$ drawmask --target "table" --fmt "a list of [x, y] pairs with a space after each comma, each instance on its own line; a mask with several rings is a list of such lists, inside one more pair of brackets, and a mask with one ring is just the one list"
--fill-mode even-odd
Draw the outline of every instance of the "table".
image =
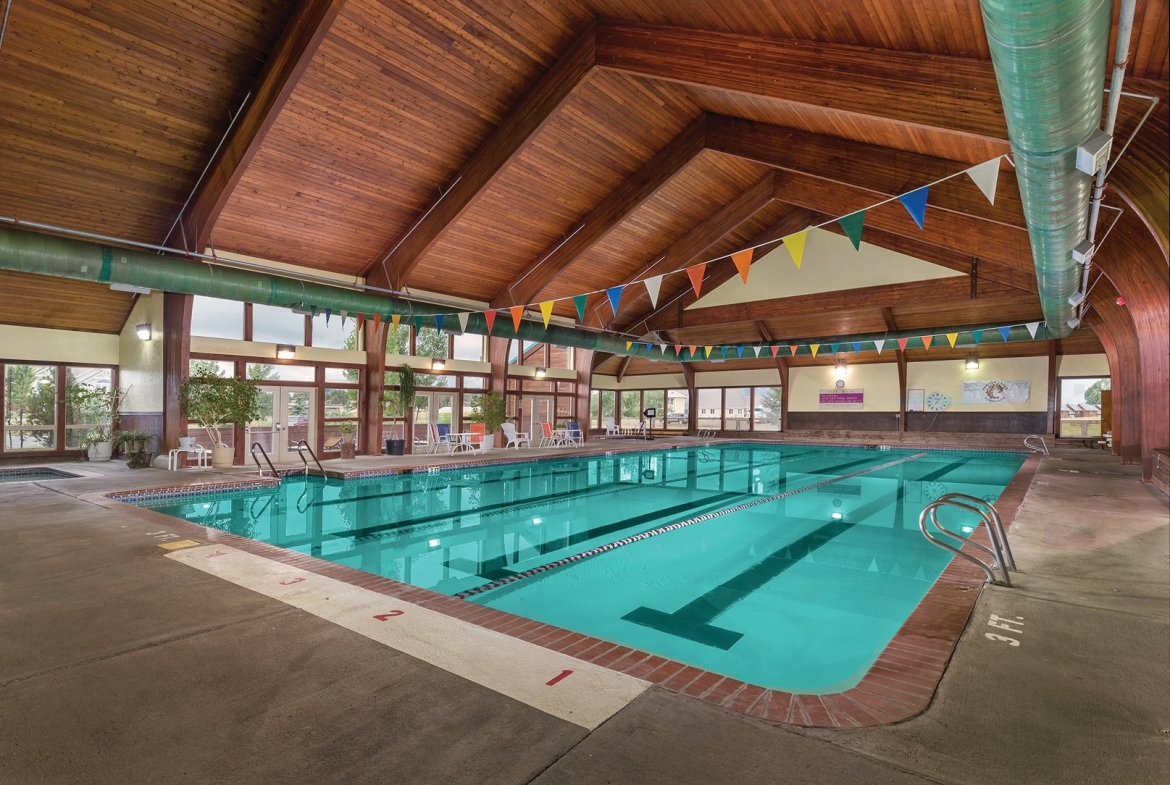
[[190, 448], [183, 448], [183, 447], [171, 449], [168, 454], [168, 471], [176, 471], [179, 466], [179, 455], [194, 453], [197, 465], [201, 467], [207, 467], [210, 454], [210, 451], [200, 445], [196, 445]]

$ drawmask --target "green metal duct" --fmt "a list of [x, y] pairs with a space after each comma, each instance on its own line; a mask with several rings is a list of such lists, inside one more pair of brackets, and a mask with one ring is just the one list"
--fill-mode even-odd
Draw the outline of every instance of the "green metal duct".
[[[428, 304], [269, 274], [141, 252], [0, 226], [0, 269], [59, 277], [285, 307], [329, 309], [335, 313], [399, 315], [406, 317], [448, 315], [443, 328], [458, 328], [454, 308]], [[471, 313], [466, 332], [508, 338], [516, 338], [623, 355], [628, 354], [625, 339], [608, 334], [575, 329], [552, 324], [546, 329], [542, 323], [525, 320], [516, 331], [510, 318], [500, 317], [490, 333], [482, 313]]]
[[1072, 257], [1072, 249], [1087, 238], [1092, 177], [1075, 169], [1076, 149], [1100, 128], [1112, 6], [1110, 0], [981, 0], [982, 13], [1009, 133], [1035, 265], [1042, 308], [1053, 337], [1064, 337], [1073, 331], [1066, 323], [1075, 313], [1067, 298], [1079, 289], [1079, 267]]

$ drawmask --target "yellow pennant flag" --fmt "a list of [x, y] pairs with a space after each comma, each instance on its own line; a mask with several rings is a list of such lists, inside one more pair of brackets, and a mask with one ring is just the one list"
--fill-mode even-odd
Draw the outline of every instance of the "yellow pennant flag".
[[708, 345], [708, 346], [703, 347], [705, 348], [705, 353], [707, 358], [710, 359], [711, 356], [713, 351], [713, 346]]
[[544, 301], [539, 304], [539, 309], [542, 315], [545, 328], [548, 328], [554, 305], [554, 301]]
[[396, 333], [399, 327], [401, 319], [401, 314], [391, 314], [391, 320], [392, 330]]
[[633, 343], [632, 341], [627, 341], [626, 344], [626, 350], [629, 351]]
[[806, 242], [808, 231], [807, 229], [800, 232], [782, 238], [783, 243], [788, 249], [797, 269], [801, 269], [802, 259]]
[[813, 357], [816, 356], [820, 346], [820, 344], [810, 344], [810, 350]]
[[947, 333], [946, 336], [952, 349], [954, 347], [958, 338], [958, 333]]
[[731, 258], [745, 285], [748, 280], [748, 276], [753, 257], [753, 249], [748, 249], [731, 254]]

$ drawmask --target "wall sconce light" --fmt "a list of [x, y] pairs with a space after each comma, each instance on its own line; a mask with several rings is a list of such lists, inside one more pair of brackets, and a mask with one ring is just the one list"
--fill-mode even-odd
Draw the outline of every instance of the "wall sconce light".
[[846, 378], [848, 371], [846, 363], [844, 361], [840, 361], [835, 364], [834, 374], [837, 379], [843, 380]]
[[545, 378], [547, 374], [547, 369], [543, 367], [538, 367], [535, 372], [535, 378]]
[[437, 358], [432, 360], [431, 366], [431, 370], [436, 371], [441, 371], [445, 370], [445, 360]]
[[975, 370], [979, 369], [980, 365], [978, 357], [973, 355], [969, 355], [965, 362], [965, 370]]
[[136, 325], [136, 333], [138, 338], [144, 341], [150, 341], [152, 338], [152, 329], [150, 323], [142, 323]]
[[276, 356], [279, 359], [295, 359], [295, 346], [282, 344], [283, 345], [277, 345]]

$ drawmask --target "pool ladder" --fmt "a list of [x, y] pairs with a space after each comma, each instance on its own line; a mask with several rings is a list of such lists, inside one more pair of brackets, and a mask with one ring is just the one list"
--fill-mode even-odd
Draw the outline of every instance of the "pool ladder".
[[262, 455], [269, 468], [274, 476], [279, 478], [279, 474], [275, 468], [263, 446], [257, 441], [252, 443], [250, 449], [250, 453], [257, 466], [260, 476], [264, 477], [264, 470], [257, 455], [257, 450]]
[[[322, 477], [325, 477], [325, 471], [319, 460], [305, 439], [300, 439], [294, 447], [304, 466], [304, 474], [307, 478], [309, 471], [309, 464], [304, 455], [307, 451], [321, 473]], [[264, 477], [264, 470], [257, 455], [258, 450], [274, 476], [280, 477], [262, 444], [258, 442], [253, 442], [250, 453], [257, 465], [260, 475]]]
[[307, 451], [319, 470], [323, 478], [326, 476], [323, 467], [314, 452], [305, 439], [301, 439], [296, 443], [297, 453], [304, 465], [304, 474], [307, 478], [309, 470], [309, 465], [304, 456], [304, 452]]
[[[919, 515], [919, 527], [925, 538], [933, 544], [971, 561], [983, 571], [991, 583], [1011, 587], [1010, 571], [1017, 571], [1001, 518], [993, 504], [977, 497], [960, 493], [949, 493], [940, 497], [926, 506]], [[977, 513], [987, 529], [992, 548], [970, 540], [966, 540], [946, 530], [940, 525], [937, 515], [939, 509], [945, 506], [956, 507]], [[985, 553], [991, 560], [990, 565], [976, 556], [961, 549], [964, 543]], [[940, 538], [939, 534], [958, 541], [958, 547]], [[937, 532], [932, 532], [926, 523], [929, 519]], [[1001, 573], [1002, 580], [996, 578], [995, 569]]]
[[[1043, 436], [1038, 434], [1034, 434], [1027, 437], [1023, 440], [1024, 446], [1033, 452], [1042, 453], [1046, 456], [1050, 456], [1049, 449]], [[1039, 447], [1030, 441], [1034, 439], [1039, 439], [1040, 443]]]

